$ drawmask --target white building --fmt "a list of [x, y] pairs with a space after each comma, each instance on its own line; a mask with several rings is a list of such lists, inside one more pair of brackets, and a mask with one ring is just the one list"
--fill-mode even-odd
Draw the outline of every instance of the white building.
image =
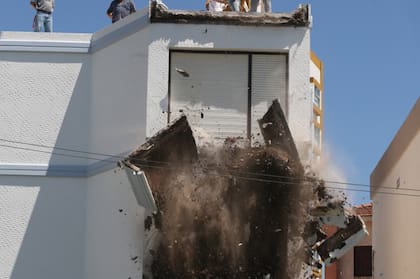
[[172, 11], [153, 6], [120, 21], [94, 34], [79, 34], [0, 32], [0, 279], [87, 278], [142, 278], [144, 208], [151, 205], [137, 203], [130, 187], [143, 187], [144, 184], [133, 185], [124, 171], [117, 167], [116, 163], [182, 112], [187, 114], [193, 127], [203, 129], [213, 138], [236, 136], [250, 139], [254, 144], [259, 141], [257, 122], [275, 97], [279, 99], [285, 111], [291, 130], [303, 157], [312, 143], [313, 108], [310, 83], [310, 33], [311, 17], [309, 7], [303, 6], [290, 14], [273, 14], [262, 16], [249, 14]]

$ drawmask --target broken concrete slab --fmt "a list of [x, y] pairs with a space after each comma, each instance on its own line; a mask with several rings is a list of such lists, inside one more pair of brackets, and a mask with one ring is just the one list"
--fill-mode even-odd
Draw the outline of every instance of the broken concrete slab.
[[328, 265], [332, 263], [338, 259], [361, 240], [368, 235], [366, 227], [363, 221], [360, 216], [350, 216], [349, 221], [346, 227], [340, 229], [330, 237], [321, 243], [316, 249], [318, 253], [321, 257], [324, 262]]
[[[261, 129], [267, 145], [262, 147], [253, 147], [235, 144], [234, 139], [228, 138], [224, 145], [204, 148], [197, 147], [186, 117], [182, 117], [150, 139], [124, 161], [144, 171], [149, 181], [158, 210], [147, 222], [146, 233], [153, 233], [156, 242], [147, 246], [152, 248], [146, 252], [145, 267], [146, 273], [155, 278], [263, 278], [267, 276], [278, 279], [298, 278], [302, 272], [302, 266], [308, 262], [307, 253], [308, 249], [315, 253], [313, 242], [322, 240], [325, 236], [320, 229], [321, 219], [324, 213], [342, 214], [323, 208], [333, 204], [322, 181], [315, 177], [305, 177], [303, 169], [291, 134], [279, 103], [275, 101], [260, 121]], [[330, 257], [332, 252], [337, 258], [341, 250], [336, 251], [338, 241], [331, 240], [331, 246], [326, 241], [321, 252]], [[309, 232], [305, 229], [308, 222], [315, 224]], [[347, 239], [352, 240], [352, 231], [349, 227]]]
[[297, 149], [285, 117], [284, 113], [278, 100], [276, 99], [269, 108], [262, 118], [258, 120], [259, 126], [265, 142], [266, 146], [275, 146], [284, 150], [290, 155], [292, 159], [300, 163], [299, 156]]
[[120, 167], [124, 169], [132, 187], [133, 192], [136, 198], [138, 204], [148, 210], [153, 212], [157, 212], [157, 208], [156, 203], [154, 199], [153, 194], [147, 179], [144, 173], [140, 169], [133, 165], [128, 162], [121, 162]]
[[[124, 160], [143, 169], [152, 167], [156, 168], [169, 166], [174, 167], [184, 163], [193, 163], [197, 158], [197, 147], [192, 132], [185, 115], [183, 115], [165, 128], [161, 130], [155, 135], [149, 139], [136, 150], [132, 153]], [[169, 165], [170, 162], [176, 162], [176, 165]]]
[[191, 11], [177, 10], [171, 10], [155, 1], [151, 3], [150, 12], [150, 21], [153, 23], [171, 23], [194, 24], [230, 24], [234, 25], [271, 26], [283, 26], [306, 27], [310, 26], [310, 9], [309, 5], [302, 5], [294, 11], [290, 13], [248, 13], [226, 12]]

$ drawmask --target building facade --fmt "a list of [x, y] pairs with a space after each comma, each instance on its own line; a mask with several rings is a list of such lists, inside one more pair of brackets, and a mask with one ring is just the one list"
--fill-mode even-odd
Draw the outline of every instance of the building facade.
[[142, 278], [143, 254], [144, 215], [148, 206], [132, 193], [133, 183], [122, 169], [117, 166], [117, 162], [182, 113], [186, 114], [194, 131], [204, 131], [206, 135], [217, 140], [228, 136], [245, 138], [255, 145], [260, 141], [255, 120], [261, 117], [274, 98], [279, 99], [298, 147], [303, 150], [312, 145], [313, 105], [310, 82], [310, 8], [302, 5], [293, 13], [259, 17], [228, 13], [220, 16], [205, 12], [172, 11], [151, 6], [93, 34], [0, 32], [0, 217], [0, 278], [20, 279], [73, 278]]
[[371, 198], [374, 204], [373, 225], [373, 246], [374, 268], [374, 278], [420, 278], [420, 271], [418, 267], [418, 253], [420, 246], [418, 239], [420, 232], [420, 222], [417, 214], [420, 209], [418, 190], [420, 190], [420, 174], [418, 168], [420, 161], [420, 98], [416, 103], [409, 114], [380, 160], [371, 175]]
[[323, 112], [324, 88], [323, 76], [324, 74], [323, 63], [316, 55], [312, 50], [310, 54], [311, 59], [310, 64], [310, 75], [311, 89], [313, 97], [313, 116], [312, 135], [313, 133], [312, 142], [312, 161], [319, 161], [321, 157], [322, 151], [323, 138], [324, 116]]

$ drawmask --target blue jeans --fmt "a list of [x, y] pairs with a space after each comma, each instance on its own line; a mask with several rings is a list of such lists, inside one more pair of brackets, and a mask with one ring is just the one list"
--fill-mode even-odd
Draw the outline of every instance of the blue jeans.
[[[264, 11], [262, 12], [267, 12], [271, 13], [272, 11], [271, 4], [271, 0], [262, 0], [262, 1], [264, 5]], [[260, 1], [261, 0], [251, 0], [251, 12], [256, 12], [257, 10], [258, 5]]]
[[53, 32], [53, 20], [52, 13], [50, 14], [44, 12], [38, 11], [35, 17], [34, 27], [34, 31], [37, 32], [41, 32], [42, 30], [45, 32]]
[[240, 0], [229, 0], [229, 5], [232, 11], [234, 11], [239, 12], [240, 10]]

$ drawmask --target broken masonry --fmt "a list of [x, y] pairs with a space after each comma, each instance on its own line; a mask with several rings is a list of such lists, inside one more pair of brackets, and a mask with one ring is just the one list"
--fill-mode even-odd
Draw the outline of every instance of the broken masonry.
[[[344, 202], [337, 201], [327, 193], [324, 183], [321, 179], [305, 174], [295, 144], [279, 102], [275, 100], [259, 123], [266, 146], [258, 147], [243, 147], [233, 139], [227, 139], [222, 147], [197, 147], [192, 131], [184, 115], [149, 140], [125, 159], [124, 164], [144, 171], [150, 184], [158, 211], [146, 219], [146, 232], [151, 236], [146, 243], [144, 274], [148, 278], [277, 278], [301, 278], [308, 266], [316, 264], [320, 258], [327, 263], [333, 262], [367, 233], [361, 217], [345, 215]], [[324, 223], [339, 226], [337, 233], [327, 239], [322, 230]]]

